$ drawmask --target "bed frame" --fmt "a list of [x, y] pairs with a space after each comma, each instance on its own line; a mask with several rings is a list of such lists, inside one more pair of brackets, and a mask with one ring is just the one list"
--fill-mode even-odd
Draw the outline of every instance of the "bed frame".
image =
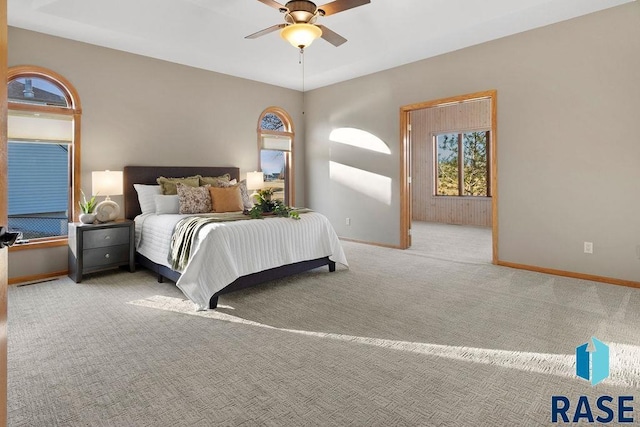
[[[125, 217], [132, 220], [141, 213], [137, 194], [132, 184], [145, 184], [152, 185], [157, 184], [156, 179], [161, 176], [170, 177], [180, 177], [197, 175], [208, 176], [218, 176], [228, 173], [234, 179], [240, 180], [239, 169], [235, 167], [181, 167], [149, 166], [125, 166], [123, 174], [124, 188]], [[209, 308], [213, 309], [217, 307], [219, 295], [242, 289], [262, 283], [296, 274], [323, 266], [328, 265], [330, 273], [335, 271], [335, 262], [330, 260], [329, 257], [315, 259], [286, 265], [240, 277], [224, 288], [210, 297]], [[175, 282], [180, 278], [180, 273], [163, 265], [157, 264], [140, 254], [136, 252], [136, 262], [150, 270], [158, 274], [158, 282], [162, 282], [166, 278]]]

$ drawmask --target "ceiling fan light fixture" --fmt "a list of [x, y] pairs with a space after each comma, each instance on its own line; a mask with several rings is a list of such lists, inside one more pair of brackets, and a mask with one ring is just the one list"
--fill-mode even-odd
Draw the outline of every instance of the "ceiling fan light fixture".
[[322, 36], [322, 30], [315, 25], [304, 23], [295, 23], [287, 26], [281, 30], [280, 34], [282, 38], [286, 40], [295, 47], [303, 49], [311, 45], [314, 40]]

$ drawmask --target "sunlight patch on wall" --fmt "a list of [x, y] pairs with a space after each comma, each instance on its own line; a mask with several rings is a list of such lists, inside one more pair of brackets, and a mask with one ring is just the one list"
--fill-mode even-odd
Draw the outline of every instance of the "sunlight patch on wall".
[[331, 141], [344, 144], [385, 154], [391, 154], [390, 148], [388, 147], [386, 143], [376, 136], [366, 131], [360, 129], [344, 127], [346, 128], [337, 128], [332, 131], [329, 138]]
[[388, 177], [332, 161], [330, 161], [330, 179], [364, 195], [368, 196], [387, 205], [391, 206], [392, 184], [392, 180]]

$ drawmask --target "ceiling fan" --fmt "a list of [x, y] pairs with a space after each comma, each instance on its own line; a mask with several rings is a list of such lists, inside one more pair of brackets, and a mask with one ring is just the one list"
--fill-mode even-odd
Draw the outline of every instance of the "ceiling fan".
[[277, 9], [285, 15], [285, 23], [274, 25], [245, 37], [247, 39], [254, 39], [281, 29], [281, 36], [295, 47], [302, 50], [308, 46], [316, 39], [320, 37], [337, 47], [344, 43], [348, 40], [323, 25], [314, 24], [319, 16], [327, 16], [370, 3], [370, 0], [336, 0], [319, 7], [310, 0], [299, 0], [289, 1], [284, 5], [272, 0], [257, 0], [267, 5]]

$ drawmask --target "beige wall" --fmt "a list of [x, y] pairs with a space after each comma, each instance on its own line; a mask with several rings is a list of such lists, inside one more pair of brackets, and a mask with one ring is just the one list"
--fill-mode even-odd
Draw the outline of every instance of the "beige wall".
[[491, 102], [488, 98], [415, 110], [410, 113], [411, 132], [410, 137], [412, 162], [411, 166], [412, 188], [412, 214], [413, 220], [465, 225], [492, 226], [492, 203], [491, 198], [483, 197], [458, 197], [438, 196], [434, 194], [435, 184], [433, 139], [434, 135], [450, 132], [459, 132], [491, 129]]
[[[82, 104], [82, 175], [83, 189], [89, 195], [92, 170], [121, 170], [124, 165], [201, 165], [238, 166], [243, 174], [258, 168], [258, 158], [256, 128], [260, 113], [269, 106], [281, 106], [292, 116], [297, 134], [295, 144], [296, 204], [304, 205], [304, 125], [301, 112], [302, 97], [300, 92], [162, 61], [14, 28], [9, 28], [9, 66], [28, 64], [46, 67], [65, 76], [77, 88]], [[9, 276], [14, 277], [64, 270], [67, 266], [66, 247], [45, 250], [12, 252], [9, 257]], [[118, 203], [123, 197], [113, 197]], [[211, 55], [216, 55], [212, 44]]]
[[[499, 258], [504, 261], [636, 281], [640, 281], [640, 261], [636, 249], [640, 242], [640, 198], [638, 194], [640, 147], [638, 140], [640, 85], [640, 4], [634, 2], [622, 6], [320, 89], [305, 94], [306, 108], [307, 199], [309, 206], [326, 214], [333, 222], [339, 235], [351, 238], [394, 245], [399, 244], [399, 108], [404, 105], [491, 89], [498, 90], [498, 132]], [[331, 161], [367, 171], [392, 180], [391, 202], [374, 197], [378, 189], [371, 185], [349, 186], [344, 177], [331, 180]], [[373, 133], [390, 146], [391, 156], [331, 142], [328, 134], [337, 127], [354, 127]], [[594, 255], [583, 254], [583, 241], [594, 242]], [[345, 225], [345, 217], [351, 218], [351, 226]]]
[[[328, 215], [340, 236], [392, 245], [399, 244], [399, 108], [403, 105], [491, 89], [498, 89], [499, 258], [504, 261], [636, 281], [640, 280], [640, 260], [635, 249], [640, 245], [640, 203], [638, 196], [640, 146], [637, 137], [640, 59], [640, 5], [635, 2], [601, 12], [305, 93], [305, 123], [301, 122], [301, 93], [289, 90], [13, 28], [9, 32], [9, 65], [30, 63], [50, 68], [66, 76], [78, 89], [83, 103], [83, 187], [88, 190], [91, 170], [119, 168], [127, 164], [235, 164], [245, 172], [257, 167], [255, 127], [258, 114], [268, 105], [280, 105], [292, 115], [297, 130], [296, 187], [297, 204], [305, 204]], [[44, 253], [15, 252], [10, 255], [11, 277], [66, 268], [65, 251], [53, 249]], [[342, 127], [359, 128], [381, 139], [391, 150], [391, 155], [329, 141], [331, 130]], [[593, 256], [582, 252], [583, 241], [594, 242]], [[49, 263], [55, 253], [56, 264]]]

